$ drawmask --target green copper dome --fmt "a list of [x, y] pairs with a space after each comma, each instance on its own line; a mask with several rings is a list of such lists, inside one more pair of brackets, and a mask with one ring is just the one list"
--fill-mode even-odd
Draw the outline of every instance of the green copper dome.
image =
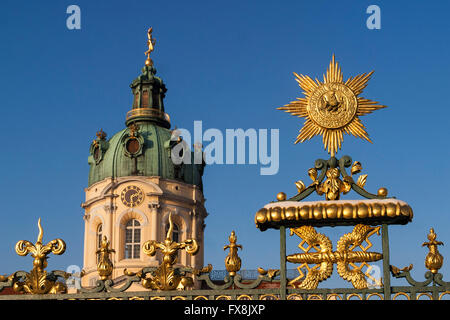
[[[91, 143], [88, 161], [90, 168], [88, 186], [105, 179], [129, 176], [158, 176], [162, 178], [177, 180], [196, 185], [202, 189], [202, 177], [204, 164], [174, 164], [171, 157], [171, 149], [182, 141], [179, 139], [171, 139], [172, 135], [170, 128], [170, 119], [164, 111], [163, 99], [167, 90], [162, 80], [155, 76], [156, 70], [153, 66], [146, 66], [142, 69], [143, 73], [130, 84], [134, 96], [132, 108], [126, 115], [126, 128], [116, 133], [108, 141], [105, 134], [101, 129], [97, 134], [97, 138]], [[190, 150], [192, 158], [194, 154]]]

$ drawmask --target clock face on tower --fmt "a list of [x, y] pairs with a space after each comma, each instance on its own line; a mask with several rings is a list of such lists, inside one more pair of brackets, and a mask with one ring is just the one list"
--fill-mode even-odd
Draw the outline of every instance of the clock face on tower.
[[132, 186], [128, 186], [122, 191], [121, 196], [121, 200], [123, 204], [129, 207], [135, 207], [139, 205], [143, 202], [144, 198], [144, 194], [142, 190], [139, 187], [131, 185]]

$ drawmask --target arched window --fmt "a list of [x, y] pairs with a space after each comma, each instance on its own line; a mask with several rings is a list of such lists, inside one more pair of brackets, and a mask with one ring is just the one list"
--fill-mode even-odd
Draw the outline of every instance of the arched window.
[[[180, 233], [179, 228], [177, 224], [173, 223], [172, 237], [172, 241], [177, 242], [179, 242], [180, 238], [179, 235]], [[166, 229], [165, 234], [167, 235], [169, 228], [170, 227], [168, 223], [166, 225]]]
[[[101, 243], [103, 234], [102, 228], [102, 224], [99, 224], [96, 231], [96, 250], [97, 250], [101, 247]], [[97, 255], [97, 262], [98, 264], [99, 260], [100, 255], [98, 253]]]
[[125, 230], [125, 259], [139, 259], [140, 257], [141, 227], [139, 221], [135, 219], [131, 219], [126, 223]]

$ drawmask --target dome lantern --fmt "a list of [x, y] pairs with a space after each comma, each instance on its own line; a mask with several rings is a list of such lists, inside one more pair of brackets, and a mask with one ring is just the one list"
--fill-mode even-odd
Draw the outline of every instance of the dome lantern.
[[152, 38], [152, 27], [148, 31], [148, 50], [144, 53], [148, 56], [142, 69], [142, 74], [137, 77], [130, 85], [133, 95], [132, 109], [126, 114], [126, 125], [139, 121], [149, 121], [154, 122], [160, 126], [169, 129], [170, 127], [170, 118], [164, 111], [164, 99], [167, 89], [161, 78], [156, 76], [156, 69], [153, 64], [150, 54], [154, 50], [155, 39]]

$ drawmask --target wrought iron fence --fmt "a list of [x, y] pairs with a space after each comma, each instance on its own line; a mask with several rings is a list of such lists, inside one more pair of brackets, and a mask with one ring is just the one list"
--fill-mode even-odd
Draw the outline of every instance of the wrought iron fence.
[[[139, 273], [129, 273], [119, 281], [104, 276], [99, 279], [94, 287], [81, 288], [75, 293], [67, 293], [65, 281], [72, 275], [62, 271], [52, 271], [48, 273], [45, 270], [47, 254], [51, 252], [59, 255], [66, 249], [63, 240], [56, 239], [43, 246], [42, 241], [42, 229], [39, 222], [39, 233], [38, 240], [35, 244], [25, 241], [19, 241], [16, 247], [17, 252], [22, 255], [31, 252], [34, 256], [33, 270], [29, 272], [18, 271], [8, 276], [0, 276], [0, 292], [6, 288], [13, 288], [16, 294], [0, 295], [0, 300], [40, 300], [44, 299], [69, 300], [285, 300], [397, 300], [404, 299], [413, 300], [420, 299], [441, 300], [450, 298], [450, 282], [443, 281], [443, 275], [438, 272], [442, 261], [437, 246], [443, 244], [436, 240], [436, 235], [432, 228], [424, 245], [430, 249], [425, 259], [427, 267], [431, 270], [426, 272], [424, 281], [416, 281], [411, 274], [412, 265], [401, 269], [388, 264], [389, 258], [388, 252], [387, 225], [382, 226], [382, 240], [385, 244], [383, 250], [383, 270], [382, 286], [378, 288], [308, 288], [300, 286], [314, 269], [306, 267], [303, 277], [298, 277], [298, 269], [286, 269], [287, 256], [285, 252], [286, 230], [280, 227], [281, 269], [240, 270], [240, 257], [235, 250], [230, 250], [233, 259], [226, 259], [227, 270], [212, 270], [210, 266], [197, 270], [190, 268], [172, 268], [168, 265], [166, 271], [172, 272], [176, 279], [186, 279], [191, 277], [203, 284], [201, 289], [192, 289], [188, 286], [177, 290], [152, 289], [141, 291], [129, 291], [133, 284], [143, 284], [143, 280], [158, 276], [158, 268], [154, 267], [145, 268]], [[391, 277], [405, 280], [405, 286], [390, 286]], [[230, 238], [228, 248], [236, 249], [236, 235]], [[105, 253], [110, 252], [109, 243], [104, 242]], [[99, 275], [103, 269], [99, 266]]]

